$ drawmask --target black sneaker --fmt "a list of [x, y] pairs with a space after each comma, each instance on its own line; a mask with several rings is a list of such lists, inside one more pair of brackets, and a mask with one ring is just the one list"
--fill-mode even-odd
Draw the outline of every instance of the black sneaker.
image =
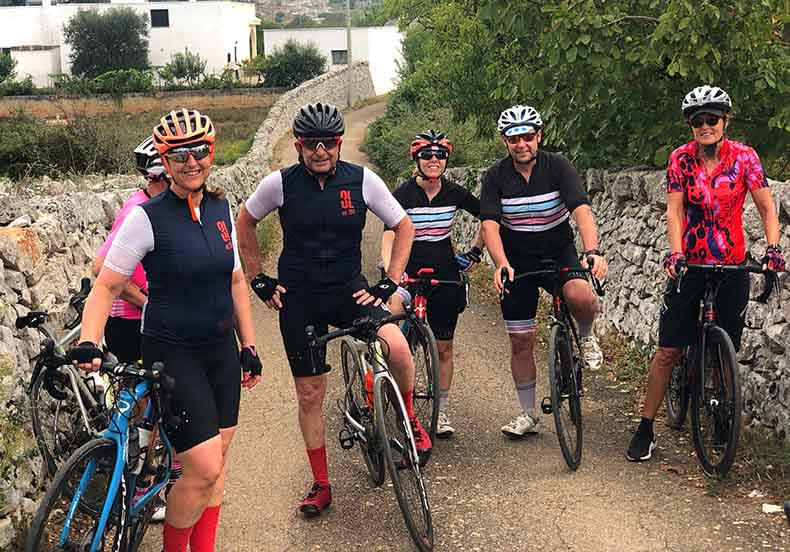
[[649, 460], [656, 445], [655, 435], [651, 432], [637, 429], [632, 439], [626, 455], [627, 460], [634, 462], [643, 462]]

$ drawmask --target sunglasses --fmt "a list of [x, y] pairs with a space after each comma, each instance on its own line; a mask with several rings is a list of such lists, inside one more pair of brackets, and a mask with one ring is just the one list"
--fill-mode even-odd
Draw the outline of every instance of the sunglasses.
[[327, 151], [336, 149], [342, 141], [342, 137], [321, 137], [319, 138], [299, 138], [298, 141], [302, 147], [312, 151], [315, 151], [322, 147]]
[[211, 152], [211, 147], [207, 144], [202, 144], [197, 146], [176, 148], [165, 153], [165, 157], [169, 160], [179, 163], [186, 163], [190, 155], [197, 161], [199, 161], [207, 157]]
[[714, 115], [708, 115], [706, 116], [699, 116], [695, 117], [690, 120], [690, 124], [693, 128], [698, 129], [704, 125], [708, 125], [709, 127], [713, 127], [717, 125], [721, 119], [721, 117]]
[[449, 152], [446, 150], [441, 149], [437, 150], [422, 150], [416, 153], [416, 157], [421, 160], [429, 160], [434, 157], [439, 160], [447, 160], [449, 157]]
[[538, 133], [532, 132], [528, 133], [509, 136], [505, 136], [505, 140], [511, 145], [516, 145], [522, 140], [528, 143], [533, 141], [536, 137]]

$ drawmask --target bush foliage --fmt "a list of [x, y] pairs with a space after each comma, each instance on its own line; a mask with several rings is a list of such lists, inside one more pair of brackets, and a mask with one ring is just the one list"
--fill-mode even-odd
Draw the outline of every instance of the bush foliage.
[[327, 60], [313, 43], [303, 44], [289, 39], [281, 48], [275, 48], [270, 56], [259, 56], [245, 63], [243, 70], [248, 76], [258, 76], [266, 87], [295, 87], [304, 82], [318, 76], [327, 70]]
[[101, 12], [93, 10], [79, 10], [64, 27], [64, 38], [72, 49], [70, 56], [72, 66], [71, 70], [74, 75], [93, 78], [108, 72], [123, 69], [135, 69], [142, 72], [148, 68], [149, 37], [148, 19], [147, 15], [141, 14], [130, 8], [112, 8]]
[[693, 87], [707, 83], [722, 86], [733, 97], [735, 117], [729, 134], [756, 147], [765, 158], [790, 158], [790, 57], [785, 0], [698, 2], [687, 0], [577, 0], [512, 2], [504, 0], [386, 0], [387, 14], [398, 19], [406, 35], [400, 87], [390, 100], [388, 117], [399, 118], [403, 113], [447, 108], [458, 121], [471, 123], [486, 141], [495, 135], [495, 122], [501, 110], [517, 102], [536, 106], [546, 123], [544, 145], [564, 151], [580, 167], [643, 164], [663, 166], [671, 149], [689, 140], [689, 132], [680, 115], [681, 98]]
[[208, 62], [198, 54], [190, 52], [187, 48], [183, 53], [179, 52], [171, 55], [171, 61], [164, 66], [159, 72], [160, 77], [170, 85], [175, 84], [194, 86], [199, 83], [201, 79], [205, 78], [205, 69]]

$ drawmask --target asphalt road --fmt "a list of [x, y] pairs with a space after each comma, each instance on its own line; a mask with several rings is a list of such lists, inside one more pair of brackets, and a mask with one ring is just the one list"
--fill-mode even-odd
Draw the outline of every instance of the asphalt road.
[[[516, 401], [509, 369], [509, 347], [497, 305], [475, 292], [472, 305], [461, 318], [456, 339], [456, 375], [451, 398], [451, 414], [457, 433], [453, 440], [439, 441], [426, 472], [438, 551], [672, 551], [789, 550], [790, 537], [782, 518], [762, 514], [759, 501], [747, 497], [723, 500], [706, 494], [706, 486], [692, 460], [675, 466], [660, 461], [662, 456], [689, 456], [691, 443], [668, 437], [654, 462], [635, 466], [623, 459], [634, 417], [633, 399], [600, 377], [590, 379], [585, 404], [584, 462], [576, 473], [569, 472], [562, 461], [551, 417], [542, 417], [542, 434], [519, 441], [506, 440], [498, 429], [516, 413]], [[308, 521], [301, 518], [296, 509], [312, 480], [297, 421], [295, 396], [278, 329], [276, 314], [256, 300], [254, 306], [259, 351], [264, 360], [264, 380], [255, 390], [243, 393], [239, 431], [233, 445], [226, 496], [219, 527], [217, 551], [412, 551], [391, 486], [371, 490], [359, 450], [341, 451], [336, 437], [341, 426], [337, 402], [343, 389], [340, 369], [332, 371], [326, 407], [330, 475], [334, 492], [334, 504], [324, 516]], [[347, 132], [342, 151], [343, 159], [366, 163], [357, 148], [368, 124], [384, 112], [381, 103], [347, 114]], [[363, 261], [368, 275], [377, 261], [381, 225], [371, 214], [368, 220]], [[296, 161], [290, 138], [278, 144], [275, 159], [280, 167]], [[544, 355], [539, 354], [539, 398], [547, 394]], [[155, 528], [150, 531], [148, 550], [158, 550], [159, 533]]]

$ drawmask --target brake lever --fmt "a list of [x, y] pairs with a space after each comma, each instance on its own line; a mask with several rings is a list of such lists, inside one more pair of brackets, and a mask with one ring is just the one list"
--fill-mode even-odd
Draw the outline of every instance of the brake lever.
[[779, 291], [778, 286], [778, 276], [776, 272], [770, 271], [764, 272], [765, 285], [761, 294], [753, 299], [757, 302], [765, 304], [768, 300], [774, 291]]
[[510, 282], [509, 277], [509, 273], [506, 267], [502, 267], [500, 270], [500, 280], [502, 284], [502, 289], [499, 294], [499, 299], [501, 303], [504, 299], [508, 284]]

